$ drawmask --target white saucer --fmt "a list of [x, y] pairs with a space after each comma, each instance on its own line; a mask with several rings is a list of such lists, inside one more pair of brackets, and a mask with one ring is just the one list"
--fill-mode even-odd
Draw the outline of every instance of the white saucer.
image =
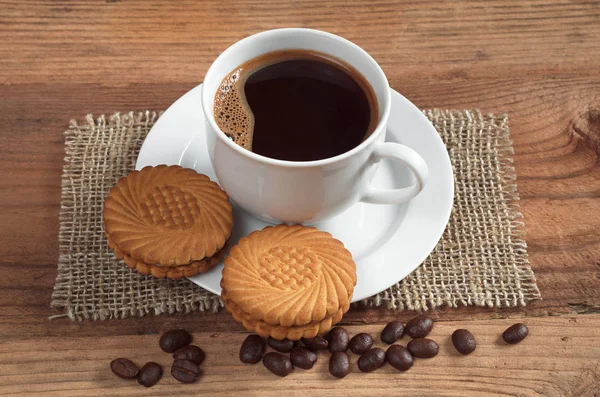
[[[448, 221], [453, 203], [453, 175], [450, 160], [445, 147], [438, 133], [420, 110], [396, 91], [392, 91], [392, 109], [388, 127], [387, 140], [402, 143], [416, 150], [427, 162], [430, 174], [428, 183], [422, 192], [407, 205], [380, 205], [359, 203], [340, 215], [316, 226], [342, 241], [351, 252], [357, 265], [357, 284], [352, 301], [362, 300], [386, 289], [401, 280], [421, 264], [438, 242]], [[205, 143], [205, 121], [201, 106], [201, 84], [177, 100], [158, 120], [144, 142], [137, 160], [136, 170], [150, 165], [169, 164], [192, 168], [216, 181]], [[407, 169], [395, 162], [383, 161], [373, 181], [376, 186], [383, 188], [395, 188], [412, 185], [412, 177]], [[231, 244], [253, 231], [264, 227], [268, 224], [254, 217], [234, 205], [234, 227]], [[190, 278], [194, 283], [216, 294], [220, 294], [220, 282], [223, 265], [221, 264], [209, 272]]]

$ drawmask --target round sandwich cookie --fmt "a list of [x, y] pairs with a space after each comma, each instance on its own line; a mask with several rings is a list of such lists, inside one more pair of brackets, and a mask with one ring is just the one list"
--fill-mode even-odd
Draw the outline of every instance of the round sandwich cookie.
[[356, 281], [356, 266], [349, 251], [337, 240], [329, 234], [312, 227], [280, 225], [266, 227], [241, 239], [226, 258], [221, 280], [222, 296], [226, 307], [246, 328], [281, 340], [284, 333], [289, 340], [313, 336], [326, 331], [340, 319], [349, 308]]
[[146, 167], [139, 171], [134, 171], [126, 177], [121, 178], [109, 193], [104, 205], [104, 227], [109, 244], [118, 258], [123, 259], [130, 268], [134, 268], [143, 274], [151, 274], [156, 277], [176, 278], [193, 276], [198, 273], [208, 271], [219, 262], [220, 252], [230, 237], [233, 224], [232, 208], [226, 193], [206, 176], [193, 170], [175, 166], [160, 165], [155, 167]]
[[197, 274], [207, 272], [221, 262], [224, 256], [224, 249], [218, 251], [211, 257], [203, 259], [199, 261], [193, 261], [186, 265], [174, 266], [170, 266], [150, 265], [136, 260], [125, 254], [107, 238], [108, 245], [113, 251], [116, 258], [123, 260], [128, 267], [135, 270], [144, 275], [151, 275], [156, 278], [163, 278], [176, 279], [193, 276]]
[[264, 337], [270, 337], [281, 340], [285, 339], [294, 340], [298, 340], [302, 338], [312, 338], [318, 335], [325, 333], [341, 320], [345, 312], [347, 312], [348, 308], [341, 308], [332, 316], [324, 319], [319, 322], [312, 323], [301, 326], [284, 326], [268, 324], [262, 321], [253, 319], [246, 313], [240, 310], [235, 303], [227, 298], [226, 291], [221, 295], [226, 308], [232, 315], [234, 319], [242, 324], [247, 330], [255, 332]]

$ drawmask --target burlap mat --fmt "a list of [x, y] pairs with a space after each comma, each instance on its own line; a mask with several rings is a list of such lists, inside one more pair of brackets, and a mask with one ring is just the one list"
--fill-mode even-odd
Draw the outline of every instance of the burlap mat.
[[[455, 202], [449, 224], [439, 244], [422, 265], [404, 280], [387, 290], [361, 303], [372, 306], [384, 305], [389, 308], [425, 310], [443, 305], [454, 307], [460, 304], [494, 307], [513, 307], [541, 297], [528, 261], [527, 247], [522, 234], [514, 169], [510, 157], [512, 150], [506, 115], [484, 115], [477, 111], [454, 111], [428, 110], [424, 113], [433, 123], [448, 148], [455, 174]], [[131, 113], [93, 118], [90, 114], [84, 123], [73, 121], [65, 134], [66, 157], [62, 180], [62, 196], [59, 233], [60, 253], [58, 272], [51, 305], [63, 312], [51, 318], [67, 316], [72, 319], [105, 319], [166, 313], [215, 310], [222, 306], [219, 298], [186, 280], [174, 281], [142, 276], [117, 261], [107, 246], [103, 233], [102, 208], [105, 196], [118, 179], [134, 169], [140, 146], [158, 117], [155, 112]]]

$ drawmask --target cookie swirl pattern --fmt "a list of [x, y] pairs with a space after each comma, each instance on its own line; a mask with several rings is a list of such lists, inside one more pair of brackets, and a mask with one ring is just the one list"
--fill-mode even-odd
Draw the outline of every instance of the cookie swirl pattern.
[[111, 190], [105, 202], [104, 209], [105, 232], [110, 241], [129, 257], [140, 262], [165, 266], [180, 266], [212, 256], [224, 246], [231, 233], [233, 223], [232, 208], [226, 193], [206, 176], [189, 169], [176, 166], [159, 165], [155, 167], [146, 167], [140, 171], [135, 171], [120, 180]]
[[244, 238], [231, 250], [230, 255], [226, 258], [221, 285], [227, 292], [227, 299], [235, 303], [238, 312], [245, 313], [252, 319], [275, 326], [292, 327], [318, 323], [339, 313], [341, 308], [347, 310], [356, 284], [356, 268], [349, 251], [345, 249], [341, 242], [333, 238], [330, 234], [311, 227], [278, 225], [267, 227]]

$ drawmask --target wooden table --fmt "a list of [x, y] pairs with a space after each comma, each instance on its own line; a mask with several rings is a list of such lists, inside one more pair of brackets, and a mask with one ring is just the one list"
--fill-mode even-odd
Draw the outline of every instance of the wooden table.
[[[596, 1], [414, 1], [396, 2], [384, 0], [342, 2], [334, 0], [258, 1], [35, 1], [0, 0], [0, 337], [0, 395], [31, 395], [38, 393], [59, 396], [108, 395], [260, 395], [455, 395], [584, 396], [600, 394], [600, 52], [600, 3]], [[362, 46], [380, 62], [392, 86], [422, 108], [480, 108], [486, 112], [508, 112], [516, 153], [515, 160], [531, 260], [544, 299], [513, 310], [481, 308], [438, 309], [431, 314], [438, 320], [432, 336], [442, 344], [438, 358], [418, 361], [411, 370], [401, 375], [388, 366], [372, 374], [353, 373], [341, 382], [327, 374], [325, 354], [313, 371], [297, 370], [286, 379], [277, 379], [260, 366], [243, 366], [236, 353], [246, 333], [226, 313], [162, 316], [98, 322], [48, 321], [48, 316], [57, 313], [49, 307], [58, 256], [57, 236], [63, 144], [62, 134], [71, 118], [116, 111], [163, 109], [201, 81], [212, 60], [230, 44], [250, 34], [270, 28], [299, 26], [321, 29], [344, 36]], [[169, 368], [169, 357], [157, 349], [158, 334], [177, 325], [193, 331], [195, 341], [208, 352], [204, 376], [198, 384], [181, 385], [167, 374], [157, 386], [147, 389], [112, 376], [107, 365], [115, 357], [128, 356], [140, 363], [153, 359]], [[391, 318], [409, 319], [414, 313], [395, 313], [382, 309], [366, 309], [351, 312], [344, 320], [350, 331], [378, 332]], [[479, 344], [475, 354], [460, 358], [449, 343], [449, 336], [455, 328], [468, 328], [476, 334]], [[502, 330], [520, 320], [530, 325], [530, 337], [518, 346], [506, 346], [498, 340]]]

